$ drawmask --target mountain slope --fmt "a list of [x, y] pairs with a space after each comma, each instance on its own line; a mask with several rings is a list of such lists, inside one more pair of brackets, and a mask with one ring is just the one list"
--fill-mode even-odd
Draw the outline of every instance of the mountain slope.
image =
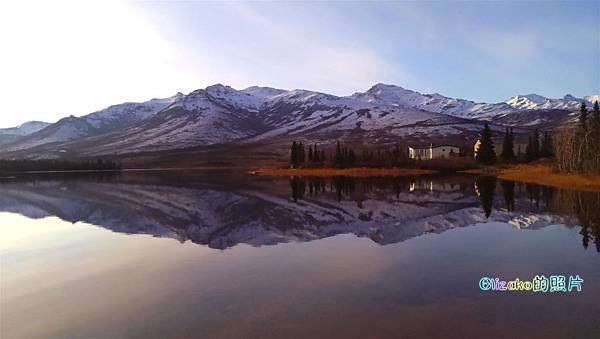
[[252, 142], [279, 136], [296, 137], [328, 141], [338, 138], [356, 138], [371, 142], [389, 142], [400, 137], [415, 139], [427, 135], [431, 137], [443, 137], [450, 134], [459, 135], [460, 131], [453, 129], [461, 124], [461, 128], [469, 129], [476, 125], [476, 129], [481, 129], [480, 124], [467, 120], [447, 115], [392, 104], [388, 101], [378, 100], [357, 100], [354, 96], [348, 97], [338, 97], [322, 93], [303, 90], [293, 90], [274, 97], [266, 103], [263, 109], [260, 113], [260, 117], [268, 127], [268, 131], [251, 139]]
[[0, 135], [10, 135], [23, 136], [31, 134], [36, 132], [50, 125], [50, 123], [39, 121], [29, 121], [18, 126], [10, 128], [0, 128]]
[[92, 154], [118, 154], [134, 152], [153, 151], [226, 143], [260, 133], [264, 130], [264, 126], [256, 118], [256, 114], [264, 99], [220, 85], [214, 85], [202, 90], [197, 90], [187, 95], [181, 97], [168, 107], [157, 113], [151, 117], [129, 127], [88, 140], [84, 143], [71, 145], [81, 150], [85, 149]]
[[164, 99], [153, 99], [149, 101], [141, 103], [125, 103], [111, 106], [105, 109], [80, 117], [71, 116], [64, 118], [33, 133], [24, 136], [4, 145], [3, 151], [8, 152], [28, 149], [39, 146], [69, 141], [108, 132], [143, 120], [149, 117], [168, 106], [183, 96], [183, 94], [179, 93], [172, 97]]
[[31, 121], [22, 124], [18, 126], [9, 128], [4, 128], [0, 129], [0, 145], [6, 144], [14, 142], [20, 138], [36, 132], [50, 125], [50, 123], [43, 122], [39, 121]]
[[502, 103], [477, 103], [467, 100], [450, 98], [439, 94], [423, 94], [393, 85], [377, 84], [365, 92], [346, 96], [337, 96], [303, 89], [289, 90], [255, 86], [240, 90], [219, 84], [184, 95], [180, 93], [167, 99], [155, 99], [142, 103], [123, 103], [79, 118], [71, 116], [36, 132], [22, 137], [14, 137], [3, 145], [0, 155], [12, 158], [46, 158], [109, 155], [161, 151], [219, 145], [259, 144], [286, 145], [293, 139], [324, 143], [340, 139], [355, 144], [425, 143], [438, 142], [461, 144], [475, 139], [485, 122], [489, 122], [496, 134], [503, 132], [506, 126], [515, 127], [515, 133], [528, 133], [530, 128], [552, 129], [558, 124], [572, 119], [574, 113], [585, 100], [566, 95], [563, 99], [551, 99], [535, 94], [514, 97]]
[[567, 94], [561, 99], [551, 99], [535, 94], [530, 94], [528, 95], [518, 95], [506, 101], [508, 105], [519, 110], [549, 110], [553, 109], [570, 110], [574, 111], [579, 109], [582, 103], [586, 103], [590, 108], [592, 103], [586, 98], [593, 98], [596, 96], [589, 96], [585, 98], [577, 98]]
[[465, 118], [479, 118], [492, 116], [509, 113], [515, 111], [512, 107], [504, 103], [495, 104], [479, 103], [462, 99], [457, 99], [446, 97], [440, 94], [425, 94], [405, 89], [399, 86], [383, 84], [379, 83], [374, 86], [364, 93], [356, 93], [350, 97], [360, 101], [392, 105], [401, 107], [418, 109]]

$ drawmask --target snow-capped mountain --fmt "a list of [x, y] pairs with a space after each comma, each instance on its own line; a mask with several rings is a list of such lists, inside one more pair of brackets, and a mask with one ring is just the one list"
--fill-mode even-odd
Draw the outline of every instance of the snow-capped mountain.
[[108, 153], [117, 154], [132, 152], [155, 151], [231, 142], [237, 140], [257, 134], [263, 131], [263, 127], [256, 115], [260, 107], [265, 100], [243, 92], [237, 91], [228, 86], [214, 85], [202, 90], [194, 91], [187, 95], [179, 97], [169, 106], [148, 118], [136, 124], [88, 140], [84, 148], [92, 154], [97, 153], [104, 154]]
[[243, 143], [288, 143], [291, 138], [325, 142], [337, 139], [348, 140], [361, 144], [407, 142], [421, 142], [431, 140], [457, 143], [472, 139], [478, 134], [484, 121], [490, 122], [494, 131], [502, 132], [506, 126], [529, 128], [537, 127], [550, 128], [563, 121], [567, 121], [585, 100], [568, 95], [561, 99], [549, 99], [536, 94], [517, 96], [501, 103], [477, 103], [469, 100], [449, 98], [439, 94], [423, 94], [394, 85], [376, 84], [365, 92], [346, 96], [337, 96], [303, 89], [287, 90], [255, 86], [240, 90], [218, 84], [186, 94], [180, 94], [164, 99], [155, 99], [141, 103], [124, 103], [81, 117], [68, 117], [28, 135], [16, 137], [4, 143], [0, 153], [13, 157], [49, 157], [103, 155], [158, 151], [216, 145]]
[[481, 128], [481, 123], [463, 119], [448, 115], [390, 103], [386, 101], [366, 100], [357, 100], [355, 96], [345, 97], [340, 97], [318, 92], [302, 90], [293, 90], [281, 94], [266, 102], [259, 116], [267, 127], [267, 131], [251, 139], [252, 142], [280, 136], [300, 137], [325, 141], [340, 137], [353, 137], [374, 142], [410, 137], [414, 139], [422, 138], [426, 136], [438, 138], [443, 138], [449, 135], [460, 135], [463, 130], [475, 130]]
[[36, 132], [50, 125], [50, 123], [39, 121], [29, 121], [18, 126], [10, 128], [0, 128], [0, 135], [8, 135], [23, 136], [31, 134]]
[[574, 110], [578, 110], [584, 101], [589, 106], [592, 104], [588, 98], [594, 99], [594, 97], [600, 97], [598, 96], [589, 96], [585, 98], [577, 98], [568, 94], [561, 99], [552, 99], [536, 94], [530, 94], [526, 95], [517, 95], [506, 101], [506, 104], [510, 105], [510, 106], [520, 110], [547, 110], [551, 109]]
[[115, 129], [124, 127], [141, 121], [149, 117], [170, 105], [177, 100], [183, 97], [183, 94], [179, 93], [171, 97], [163, 99], [153, 99], [146, 102], [138, 103], [125, 103], [111, 106], [105, 109], [80, 117], [71, 116], [64, 118], [53, 124], [49, 124], [32, 133], [22, 135], [22, 136], [3, 146], [3, 151], [14, 151], [33, 148], [38, 146], [69, 141], [109, 132]]
[[267, 100], [284, 93], [288, 91], [286, 90], [279, 89], [268, 87], [251, 86], [243, 90], [242, 91], [242, 92]]
[[351, 97], [358, 100], [380, 104], [386, 104], [400, 107], [413, 108], [465, 118], [480, 118], [494, 116], [514, 112], [513, 108], [503, 103], [496, 104], [478, 103], [469, 100], [449, 98], [437, 93], [431, 94], [425, 94], [405, 89], [399, 86], [383, 84], [379, 83], [374, 86], [364, 93], [356, 93]]
[[113, 129], [117, 126], [123, 126], [143, 120], [149, 117], [185, 96], [181, 93], [178, 93], [174, 96], [162, 99], [154, 99], [140, 103], [136, 103], [130, 102], [111, 106], [107, 108], [82, 117], [82, 119], [97, 129]]
[[9, 128], [4, 128], [0, 129], [0, 145], [7, 144], [13, 142], [21, 137], [34, 133], [50, 125], [50, 123], [43, 122], [39, 121], [31, 121], [22, 124], [18, 126]]

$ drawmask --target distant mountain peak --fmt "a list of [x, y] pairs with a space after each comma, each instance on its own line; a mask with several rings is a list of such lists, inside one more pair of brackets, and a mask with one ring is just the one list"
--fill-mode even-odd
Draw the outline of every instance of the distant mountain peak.
[[205, 88], [205, 91], [210, 92], [208, 93], [215, 92], [232, 92], [236, 91], [236, 90], [229, 86], [218, 83], [213, 85], [212, 85]]
[[583, 101], [583, 99], [581, 99], [577, 98], [570, 94], [566, 94], [563, 98], [564, 101]]
[[257, 97], [265, 99], [269, 99], [282, 94], [288, 92], [287, 90], [279, 89], [270, 87], [252, 86], [240, 91], [242, 92], [253, 95]]
[[542, 103], [547, 100], [549, 98], [533, 93], [530, 94], [522, 95], [516, 97], [521, 97], [526, 98], [533, 102], [538, 103]]
[[15, 127], [5, 128], [0, 128], [0, 136], [4, 135], [25, 136], [36, 132], [43, 129], [51, 124], [46, 122], [38, 121], [30, 121], [19, 125]]

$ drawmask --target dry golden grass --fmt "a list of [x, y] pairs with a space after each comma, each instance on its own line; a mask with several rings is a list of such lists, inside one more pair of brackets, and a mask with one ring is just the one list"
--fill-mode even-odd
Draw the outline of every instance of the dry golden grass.
[[350, 168], [346, 169], [326, 168], [303, 168], [299, 169], [283, 168], [262, 168], [250, 173], [267, 176], [313, 176], [317, 177], [340, 176], [365, 177], [374, 176], [396, 176], [419, 175], [435, 173], [437, 172], [432, 170], [397, 168]]
[[551, 186], [568, 189], [572, 189], [595, 192], [600, 192], [600, 175], [596, 174], [568, 174], [556, 172], [547, 164], [525, 164], [506, 168], [492, 167], [474, 170], [464, 171], [468, 173], [492, 175], [504, 179]]

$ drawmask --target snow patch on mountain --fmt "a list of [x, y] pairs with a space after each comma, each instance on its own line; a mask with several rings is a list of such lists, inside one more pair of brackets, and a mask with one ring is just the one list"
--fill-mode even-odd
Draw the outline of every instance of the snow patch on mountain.
[[267, 100], [284, 93], [288, 91], [285, 90], [268, 87], [252, 86], [240, 91], [266, 100]]
[[535, 94], [531, 94], [527, 95], [517, 95], [504, 102], [514, 108], [521, 110], [563, 109], [564, 110], [578, 110], [582, 103], [591, 104], [588, 99], [578, 98], [575, 97], [569, 94], [560, 99], [554, 99], [548, 98]]
[[437, 93], [431, 94], [423, 94], [394, 85], [389, 85], [380, 83], [372, 87], [367, 91], [363, 93], [356, 93], [349, 97], [356, 100], [378, 104], [385, 104], [400, 107], [418, 109], [465, 118], [479, 118], [493, 116], [513, 112], [515, 109], [504, 103], [495, 104], [479, 103], [462, 99], [449, 98]]
[[18, 126], [9, 128], [0, 128], [0, 135], [6, 135], [23, 136], [31, 134], [36, 132], [50, 125], [50, 123], [39, 121], [29, 121]]
[[130, 102], [111, 106], [107, 108], [87, 115], [82, 118], [91, 125], [99, 129], [113, 127], [118, 124], [122, 126], [129, 123], [140, 121], [149, 117], [184, 97], [183, 93], [177, 93], [176, 95], [162, 99], [154, 99], [140, 103], [136, 103]]

